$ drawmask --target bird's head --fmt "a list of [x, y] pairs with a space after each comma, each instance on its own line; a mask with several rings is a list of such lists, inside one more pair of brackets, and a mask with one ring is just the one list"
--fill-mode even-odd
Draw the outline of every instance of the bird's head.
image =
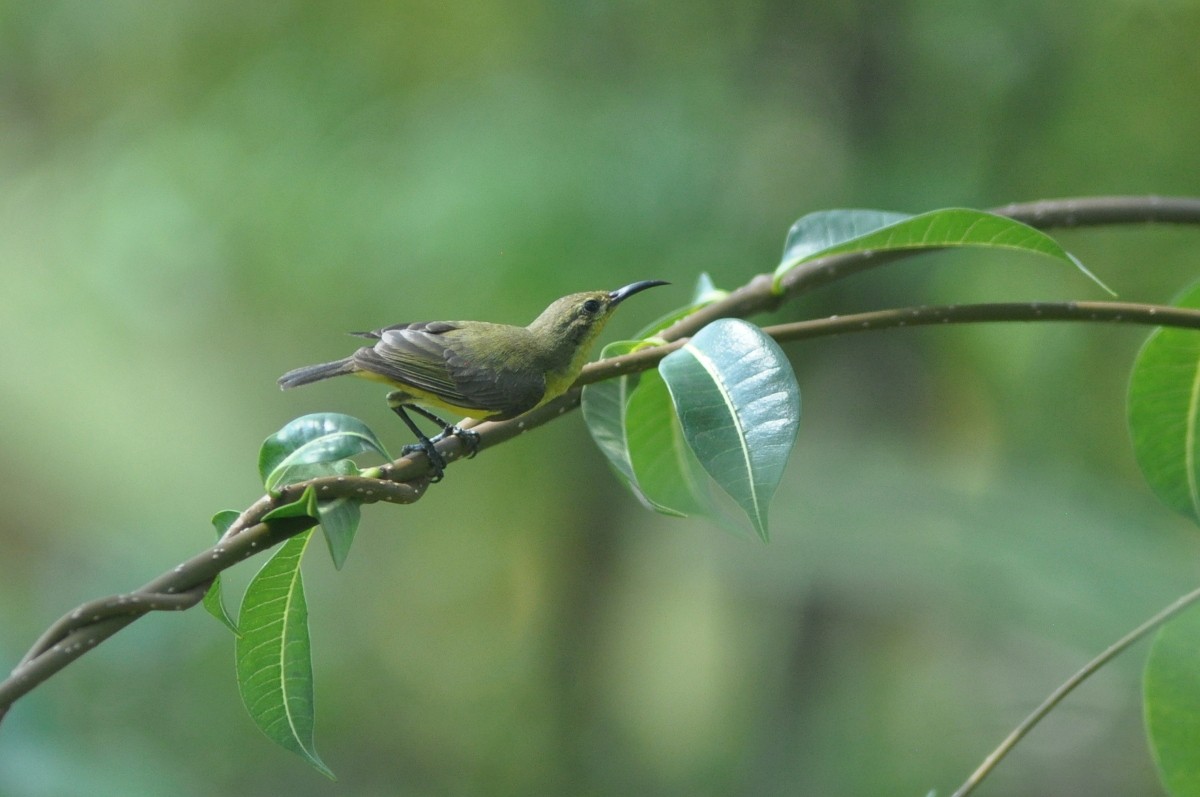
[[617, 306], [627, 298], [646, 289], [669, 283], [656, 280], [647, 280], [633, 283], [612, 291], [595, 291], [572, 294], [556, 300], [529, 326], [530, 331], [546, 339], [554, 348], [567, 347], [574, 349], [584, 349], [584, 355], [611, 317]]

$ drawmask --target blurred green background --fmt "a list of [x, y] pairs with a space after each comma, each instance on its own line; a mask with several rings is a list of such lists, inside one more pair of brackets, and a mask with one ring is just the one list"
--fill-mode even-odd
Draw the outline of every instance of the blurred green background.
[[[654, 278], [676, 283], [628, 303], [605, 337], [614, 340], [685, 300], [701, 270], [729, 289], [775, 266], [788, 225], [805, 212], [834, 206], [909, 210], [1103, 193], [1197, 193], [1200, 6], [1190, 2], [787, 2], [207, 3], [107, 2], [0, 2], [0, 518], [0, 662], [9, 667], [50, 621], [83, 600], [136, 587], [211, 543], [210, 515], [255, 500], [257, 444], [293, 416], [326, 409], [363, 417], [395, 447], [407, 440], [374, 386], [351, 379], [281, 394], [273, 380], [288, 368], [348, 353], [346, 330], [448, 316], [524, 323], [560, 294]], [[416, 506], [369, 508], [344, 572], [315, 555], [305, 566], [316, 660], [318, 750], [341, 778], [332, 784], [265, 739], [245, 715], [234, 685], [231, 637], [199, 610], [138, 623], [19, 702], [0, 729], [0, 795], [880, 795], [948, 793], [1031, 707], [1086, 659], [1197, 580], [1195, 531], [1157, 504], [1133, 464], [1122, 408], [1129, 365], [1146, 330], [1059, 325], [996, 325], [887, 332], [791, 345], [806, 412], [798, 446], [774, 507], [771, 545], [736, 539], [703, 522], [654, 517], [621, 490], [575, 414], [456, 468]], [[981, 795], [1158, 794], [1139, 716], [1140, 647], [1083, 687], [1005, 763]], [[943, 254], [846, 280], [778, 313], [788, 319], [932, 302], [1105, 297], [1077, 273], [1037, 257]], [[1197, 231], [1163, 227], [1064, 233], [1060, 239], [1127, 300], [1166, 301], [1197, 274]], [[232, 585], [244, 584], [256, 562], [233, 571]]]

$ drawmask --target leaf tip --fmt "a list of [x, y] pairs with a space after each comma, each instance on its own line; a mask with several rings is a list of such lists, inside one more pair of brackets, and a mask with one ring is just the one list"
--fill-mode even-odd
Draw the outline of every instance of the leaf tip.
[[1118, 298], [1118, 293], [1112, 289], [1083, 264], [1080, 259], [1070, 252], [1066, 252], [1067, 256], [1077, 269], [1113, 298]]

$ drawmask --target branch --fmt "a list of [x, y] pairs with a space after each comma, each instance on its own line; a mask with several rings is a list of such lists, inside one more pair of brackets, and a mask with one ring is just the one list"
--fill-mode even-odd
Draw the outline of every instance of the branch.
[[1004, 741], [988, 755], [978, 768], [950, 797], [966, 797], [982, 782], [1016, 744], [1022, 739], [1072, 691], [1111, 660], [1148, 634], [1200, 600], [1200, 588], [1182, 596], [1131, 631], [1089, 662], [1056, 689], [1006, 737]]
[[[788, 323], [763, 327], [763, 331], [779, 342], [791, 342], [840, 334], [919, 326], [971, 323], [1064, 321], [1118, 323], [1149, 326], [1200, 329], [1200, 310], [1161, 305], [1121, 302], [1032, 302], [1028, 303], [993, 303], [910, 307], [868, 312]], [[590, 364], [577, 382], [578, 386], [648, 369], [687, 342], [685, 338]], [[540, 415], [531, 414], [522, 417], [529, 427], [531, 419]], [[475, 427], [480, 430], [502, 424], [484, 424]]]
[[1138, 196], [1134, 195], [1045, 200], [1023, 203], [1014, 203], [995, 208], [991, 212], [1009, 217], [1038, 228], [1072, 228], [1115, 224], [1156, 223], [1196, 224], [1200, 220], [1200, 197], [1182, 197]]
[[[1178, 197], [1168, 198], [1160, 197], [1114, 196], [1075, 199], [1047, 200], [1024, 204], [1012, 204], [992, 209], [992, 212], [1041, 229], [1086, 227], [1113, 224], [1156, 223], [1200, 224], [1200, 198]], [[856, 253], [815, 259], [790, 272], [783, 280], [783, 287], [788, 296], [796, 296], [841, 278], [887, 264], [931, 250], [909, 250], [884, 253]]]
[[1114, 323], [1192, 329], [1200, 329], [1200, 310], [1159, 305], [1123, 302], [1065, 302], [1051, 303], [1032, 302], [1028, 303], [993, 303], [913, 307], [870, 312], [764, 327], [765, 331], [780, 342], [802, 340], [836, 334], [916, 326], [973, 323], [1062, 321]]
[[[412, 503], [422, 495], [429, 480], [415, 479], [413, 483], [393, 483], [386, 480], [355, 477], [326, 477], [290, 485], [274, 496], [265, 496], [240, 516], [217, 545], [192, 557], [136, 590], [91, 601], [76, 608], [59, 619], [44, 632], [7, 679], [0, 683], [0, 720], [15, 701], [76, 659], [142, 616], [152, 611], [179, 611], [188, 609], [200, 602], [218, 573], [315, 525], [315, 519], [301, 517], [262, 522], [260, 518], [273, 508], [296, 501], [308, 486], [312, 485], [322, 497], [352, 496], [366, 503], [383, 500], [395, 503]], [[402, 462], [396, 472], [406, 474], [418, 463]]]
[[[372, 471], [375, 477], [325, 477], [287, 486], [277, 494], [264, 496], [241, 514], [218, 544], [177, 566], [135, 591], [88, 602], [60, 618], [42, 635], [9, 677], [0, 683], [0, 720], [13, 703], [65, 666], [149, 611], [189, 609], [201, 600], [217, 573], [316, 524], [316, 520], [301, 518], [263, 523], [261, 518], [274, 508], [295, 501], [311, 484], [320, 498], [352, 497], [364, 502], [410, 503], [419, 499], [428, 485], [428, 464], [423, 455], [398, 459]], [[784, 279], [784, 295], [773, 293], [771, 275], [761, 274], [723, 299], [684, 318], [659, 336], [668, 344], [588, 365], [573, 390], [535, 411], [506, 422], [463, 423], [480, 434], [478, 451], [497, 445], [577, 407], [582, 385], [649, 368], [712, 320], [764, 313], [818, 285], [920, 252], [885, 257], [856, 254], [814, 260]], [[1050, 304], [987, 304], [895, 309], [766, 327], [765, 332], [784, 342], [844, 333], [928, 324], [1050, 320], [1095, 321], [1200, 329], [1200, 312], [1155, 305], [1099, 302], [1074, 302]], [[1103, 197], [1044, 201], [1003, 207], [994, 211], [1041, 228], [1158, 222], [1200, 224], [1200, 199], [1145, 197]], [[437, 445], [448, 464], [468, 454], [459, 438], [451, 436]]]

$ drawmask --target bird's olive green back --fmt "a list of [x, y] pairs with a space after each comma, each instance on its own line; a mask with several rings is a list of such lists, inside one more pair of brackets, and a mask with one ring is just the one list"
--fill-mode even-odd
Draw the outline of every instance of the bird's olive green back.
[[402, 325], [381, 332], [379, 342], [373, 347], [364, 347], [354, 354], [354, 360], [362, 375], [388, 383], [412, 397], [413, 401], [458, 412], [477, 419], [513, 417], [536, 406], [545, 393], [545, 379], [533, 355], [536, 345], [527, 329], [508, 325], [466, 321]]

